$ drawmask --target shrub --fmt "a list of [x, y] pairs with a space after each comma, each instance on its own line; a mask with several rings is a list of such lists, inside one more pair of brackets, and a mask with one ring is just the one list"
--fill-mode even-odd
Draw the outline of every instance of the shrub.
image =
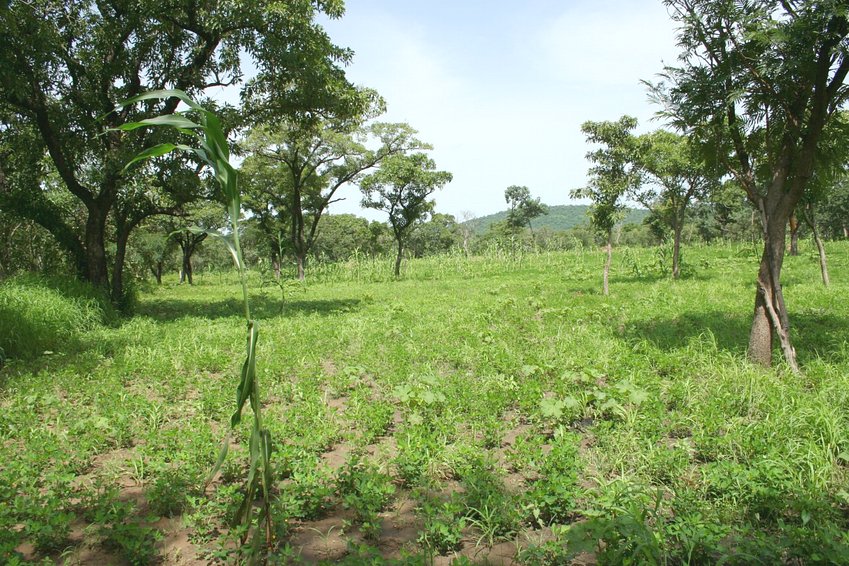
[[47, 351], [65, 351], [79, 348], [85, 334], [117, 318], [117, 314], [111, 306], [105, 294], [87, 284], [73, 280], [22, 275], [0, 282], [0, 346], [8, 358], [32, 359]]

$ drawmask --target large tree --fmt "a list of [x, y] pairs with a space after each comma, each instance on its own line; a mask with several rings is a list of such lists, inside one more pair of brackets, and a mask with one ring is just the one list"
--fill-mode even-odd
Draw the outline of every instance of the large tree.
[[689, 138], [664, 130], [658, 130], [635, 138], [636, 149], [634, 159], [642, 181], [630, 191], [630, 196], [648, 209], [654, 218], [660, 221], [673, 232], [672, 276], [676, 279], [680, 277], [680, 248], [683, 228], [687, 212], [692, 202], [707, 198], [719, 185], [719, 175], [707, 162]]
[[[336, 117], [309, 124], [291, 121], [280, 122], [274, 127], [260, 127], [253, 129], [246, 144], [249, 155], [243, 167], [249, 196], [245, 201], [251, 211], [260, 216], [260, 226], [272, 240], [285, 231], [295, 259], [299, 279], [305, 279], [305, 261], [316, 240], [320, 221], [330, 204], [339, 200], [338, 193], [343, 186], [357, 181], [366, 171], [377, 166], [387, 157], [424, 146], [414, 137], [415, 131], [407, 124], [376, 123], [366, 127], [361, 126], [360, 119], [371, 117], [373, 111], [360, 116]], [[369, 148], [369, 137], [377, 147]]]
[[[264, 0], [246, 3], [233, 0], [179, 0], [165, 3], [152, 0], [97, 2], [90, 0], [46, 0], [36, 3], [11, 0], [0, 11], [0, 129], [14, 151], [29, 157], [18, 157], [16, 165], [30, 170], [16, 173], [21, 181], [0, 194], [1, 209], [43, 225], [69, 254], [81, 276], [97, 286], [110, 287], [115, 300], [121, 298], [124, 253], [131, 230], [149, 215], [164, 212], [156, 202], [148, 202], [148, 188], [133, 179], [138, 171], [156, 166], [146, 163], [127, 173], [123, 165], [141, 150], [152, 145], [160, 134], [149, 130], [127, 133], [105, 130], [124, 123], [175, 112], [180, 101], [174, 98], [162, 102], [150, 101], [116, 110], [116, 103], [148, 90], [177, 87], [199, 97], [209, 87], [237, 84], [242, 78], [241, 60], [250, 59], [258, 73], [242, 92], [254, 116], [295, 113], [308, 118], [328, 105], [340, 103], [327, 83], [348, 85], [339, 64], [351, 54], [334, 46], [314, 18], [321, 11], [332, 17], [342, 15], [342, 2], [331, 0], [292, 0], [284, 4]], [[80, 229], [41, 195], [42, 174], [55, 170], [65, 190], [79, 203], [85, 215]], [[117, 244], [114, 255], [108, 252], [111, 243]], [[44, 154], [48, 156], [48, 167], [42, 167]]]
[[434, 204], [429, 198], [435, 191], [451, 181], [453, 177], [451, 173], [437, 170], [435, 162], [424, 153], [419, 152], [411, 154], [396, 154], [384, 160], [379, 170], [363, 179], [360, 186], [364, 196], [362, 203], [363, 207], [385, 211], [388, 215], [397, 247], [394, 273], [396, 278], [400, 276], [400, 268], [404, 250], [414, 227], [432, 212]]
[[796, 354], [791, 342], [789, 318], [780, 282], [788, 220], [802, 198], [813, 174], [823, 131], [835, 119], [848, 94], [845, 81], [849, 68], [846, 45], [849, 34], [846, 5], [844, 1], [758, 0], [664, 0], [674, 20], [680, 24], [678, 39], [682, 50], [678, 66], [665, 69], [666, 85], [657, 85], [654, 92], [665, 106], [664, 112], [679, 127], [703, 139], [714, 141], [717, 155], [759, 213], [764, 233], [764, 247], [757, 279], [754, 315], [749, 340], [749, 358], [763, 365], [771, 365], [773, 343], [777, 337], [788, 365], [797, 372]]
[[570, 195], [574, 198], [587, 198], [592, 201], [588, 213], [592, 227], [605, 241], [606, 258], [603, 270], [603, 294], [609, 295], [609, 272], [612, 258], [613, 230], [617, 222], [624, 216], [625, 206], [623, 200], [624, 195], [639, 183], [639, 175], [634, 164], [634, 139], [631, 132], [637, 125], [637, 120], [629, 116], [623, 116], [618, 121], [586, 122], [580, 127], [588, 142], [601, 147], [587, 153], [586, 157], [592, 165], [589, 170], [589, 179], [586, 187], [574, 190]]

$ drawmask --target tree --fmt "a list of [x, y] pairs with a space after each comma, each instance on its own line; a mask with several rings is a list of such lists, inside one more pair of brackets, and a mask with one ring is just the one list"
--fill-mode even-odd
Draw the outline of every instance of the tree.
[[634, 166], [634, 146], [631, 131], [637, 126], [637, 120], [629, 116], [624, 116], [615, 122], [610, 121], [598, 122], [587, 121], [580, 127], [589, 143], [601, 144], [603, 147], [587, 153], [586, 157], [593, 165], [589, 170], [589, 181], [586, 187], [572, 191], [571, 198], [589, 198], [592, 202], [588, 212], [592, 227], [605, 240], [606, 259], [603, 271], [603, 293], [609, 295], [609, 272], [612, 259], [613, 230], [617, 222], [623, 217], [625, 205], [620, 201], [624, 194], [636, 187], [639, 181], [639, 176]]
[[368, 219], [351, 214], [326, 214], [323, 218], [320, 228], [311, 251], [312, 255], [325, 261], [344, 261], [357, 254], [371, 255], [373, 251], [373, 238]]
[[130, 249], [134, 251], [142, 270], [139, 274], [148, 272], [152, 275], [158, 284], [162, 284], [162, 277], [165, 271], [167, 262], [172, 261], [176, 246], [175, 240], [169, 236], [171, 229], [170, 223], [164, 219], [168, 217], [154, 217], [145, 222], [134, 231], [130, 243]]
[[733, 175], [760, 216], [764, 237], [764, 245], [757, 281], [754, 315], [749, 340], [749, 359], [766, 366], [771, 364], [773, 343], [776, 335], [789, 367], [798, 372], [795, 351], [791, 343], [789, 318], [780, 282], [788, 220], [805, 193], [813, 173], [823, 131], [834, 120], [847, 96], [845, 81], [849, 68], [845, 47], [849, 26], [844, 2], [801, 2], [781, 0], [664, 0], [674, 20], [680, 23], [678, 38], [682, 51], [679, 66], [666, 68], [663, 82], [652, 87], [656, 99], [664, 105], [663, 112], [677, 127], [713, 144], [715, 153], [729, 174]]
[[505, 190], [505, 199], [510, 208], [508, 214], [506, 222], [509, 227], [515, 230], [527, 227], [533, 235], [533, 230], [531, 222], [533, 219], [548, 213], [548, 207], [540, 202], [539, 197], [533, 199], [528, 188], [524, 186], [512, 185]]
[[826, 236], [835, 239], [849, 239], [849, 174], [841, 179], [837, 180], [829, 193], [827, 198], [818, 209], [822, 218], [821, 222]]
[[[118, 124], [175, 112], [180, 100], [174, 98], [115, 109], [117, 103], [147, 90], [176, 87], [198, 96], [208, 87], [236, 84], [242, 76], [241, 59], [250, 59], [258, 73], [242, 92], [254, 115], [292, 113], [306, 116], [338, 102], [331, 95], [339, 89], [324, 86], [347, 84], [339, 64], [350, 58], [350, 52], [335, 47], [314, 19], [319, 10], [334, 18], [342, 15], [342, 2], [288, 1], [284, 10], [276, 2], [198, 1], [179, 0], [167, 3], [150, 0], [101, 3], [90, 0], [29, 2], [11, 0], [0, 12], [0, 130], [20, 157], [15, 165], [28, 169], [17, 176], [28, 179], [0, 197], [0, 208], [44, 226], [71, 257], [80, 276], [97, 286], [110, 289], [115, 301], [123, 295], [123, 263], [130, 232], [147, 217], [164, 212], [143, 183], [134, 181], [138, 171], [148, 172], [157, 165], [148, 163], [126, 172], [123, 165], [141, 150], [154, 144], [163, 134], [150, 131], [125, 133], [114, 130]], [[81, 227], [44, 199], [39, 189], [47, 172], [56, 171], [62, 187], [85, 211]], [[115, 254], [106, 253], [110, 243], [116, 244]]]
[[427, 198], [434, 192], [452, 180], [452, 173], [436, 170], [436, 163], [422, 152], [410, 154], [397, 154], [385, 159], [378, 171], [364, 178], [360, 186], [364, 196], [361, 206], [387, 212], [392, 230], [397, 246], [397, 253], [394, 268], [395, 277], [399, 277], [404, 248], [412, 228], [432, 211], [434, 204]]
[[651, 212], [652, 216], [672, 230], [673, 238], [672, 275], [676, 280], [680, 275], [680, 248], [682, 232], [688, 208], [692, 201], [707, 198], [719, 186], [719, 176], [707, 163], [690, 139], [665, 130], [659, 130], [635, 138], [636, 149], [634, 157], [642, 182], [632, 188], [630, 195]]
[[427, 221], [417, 223], [410, 235], [408, 247], [414, 257], [420, 257], [445, 253], [461, 243], [461, 236], [458, 223], [452, 214], [433, 213]]
[[179, 284], [186, 282], [193, 286], [193, 276], [192, 257], [206, 239], [210, 231], [215, 231], [221, 229], [225, 222], [220, 212], [220, 205], [214, 202], [206, 201], [189, 207], [180, 215], [168, 223], [169, 231], [168, 236], [176, 242], [181, 252], [181, 264]]
[[[414, 136], [415, 132], [409, 125], [378, 123], [366, 128], [360, 126], [361, 119], [377, 111], [375, 106], [372, 112], [364, 116], [348, 116], [345, 120], [335, 119], [309, 125], [289, 121], [278, 124], [275, 128], [262, 127], [253, 129], [246, 145], [250, 153], [244, 167], [248, 181], [248, 190], [252, 195], [246, 202], [254, 213], [262, 215], [268, 226], [267, 231], [277, 233], [287, 230], [297, 266], [298, 279], [305, 278], [305, 260], [316, 239], [320, 220], [330, 204], [339, 200], [336, 196], [340, 188], [347, 184], [356, 182], [366, 171], [378, 165], [386, 158], [397, 153], [424, 147]], [[376, 150], [368, 149], [365, 144], [367, 136], [375, 138], [380, 146]]]

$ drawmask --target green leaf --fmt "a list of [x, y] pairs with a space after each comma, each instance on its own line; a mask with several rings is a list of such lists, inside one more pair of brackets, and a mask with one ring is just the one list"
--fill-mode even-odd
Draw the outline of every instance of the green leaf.
[[231, 426], [235, 427], [241, 422], [241, 414], [245, 403], [251, 396], [253, 388], [253, 381], [255, 378], [255, 359], [256, 343], [258, 335], [257, 326], [254, 321], [250, 321], [248, 325], [247, 352], [247, 356], [243, 364], [240, 383], [237, 388], [237, 408], [231, 418]]
[[154, 99], [162, 99], [177, 98], [195, 110], [204, 110], [201, 106], [190, 98], [183, 90], [177, 89], [162, 89], [158, 90], [152, 90], [126, 100], [118, 104], [119, 107], [124, 107], [142, 101]]
[[643, 390], [639, 389], [635, 389], [631, 391], [629, 398], [631, 402], [636, 405], [641, 405], [649, 397], [649, 393]]
[[150, 118], [135, 122], [131, 122], [120, 125], [117, 129], [123, 131], [131, 131], [143, 127], [147, 127], [151, 126], [156, 127], [162, 126], [173, 127], [183, 131], [188, 131], [202, 128], [202, 126], [180, 114], [167, 114]]
[[157, 157], [164, 155], [176, 149], [193, 149], [191, 147], [170, 143], [163, 143], [151, 147], [144, 150], [138, 154], [123, 167], [123, 172], [127, 171], [132, 165], [140, 161]]
[[223, 439], [219, 454], [213, 468], [204, 482], [204, 487], [208, 486], [209, 484], [214, 478], [219, 471], [229, 451], [229, 446], [231, 438], [231, 431], [228, 431]]
[[563, 411], [565, 407], [565, 403], [559, 399], [551, 398], [543, 398], [540, 405], [542, 417], [548, 418], [556, 420], [561, 418], [563, 415]]

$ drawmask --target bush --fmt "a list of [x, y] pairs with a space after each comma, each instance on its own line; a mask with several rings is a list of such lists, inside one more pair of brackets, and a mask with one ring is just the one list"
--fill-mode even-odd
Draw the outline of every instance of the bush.
[[105, 295], [87, 284], [71, 279], [52, 278], [24, 275], [14, 277], [0, 283], [0, 345], [7, 358], [32, 359], [47, 351], [65, 351], [79, 348], [84, 334], [104, 324], [115, 320], [118, 316]]

